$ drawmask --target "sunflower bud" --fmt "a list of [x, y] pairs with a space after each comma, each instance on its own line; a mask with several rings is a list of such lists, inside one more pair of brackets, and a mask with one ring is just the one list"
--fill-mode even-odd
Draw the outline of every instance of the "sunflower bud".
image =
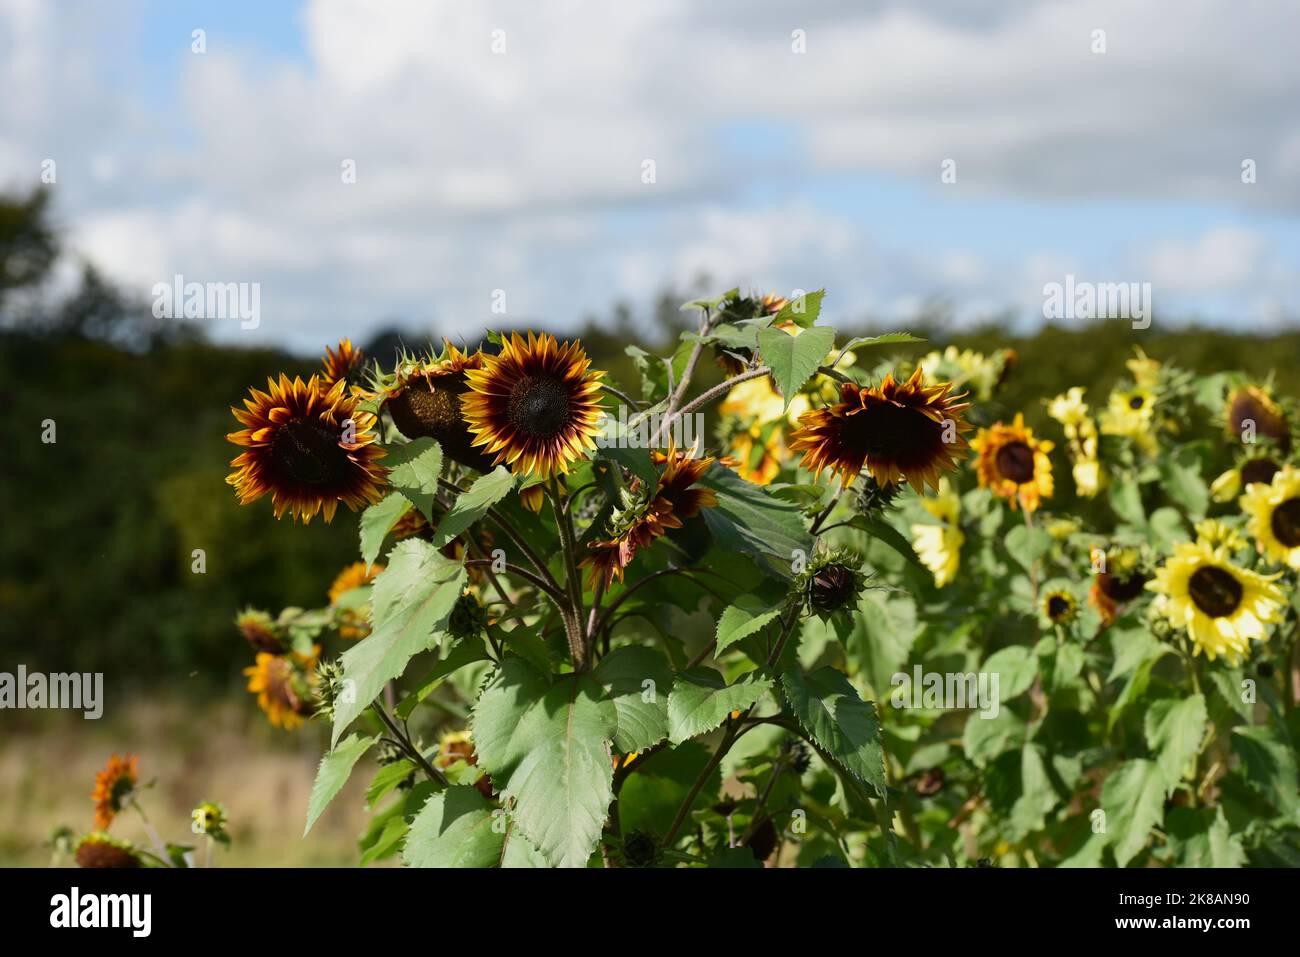
[[844, 607], [856, 593], [856, 575], [851, 569], [844, 565], [836, 563], [825, 566], [813, 577], [810, 588], [810, 601], [815, 609], [825, 612], [834, 612]]
[[623, 840], [621, 855], [625, 864], [630, 867], [651, 867], [655, 865], [658, 859], [658, 846], [656, 841], [644, 831], [638, 829], [630, 832]]
[[465, 640], [477, 637], [483, 632], [487, 624], [487, 617], [484, 608], [473, 594], [467, 593], [458, 598], [448, 619], [448, 633], [457, 640]]
[[284, 654], [288, 649], [288, 644], [268, 613], [248, 607], [236, 617], [235, 625], [254, 651], [264, 652], [276, 655]]
[[796, 738], [787, 738], [780, 744], [780, 753], [781, 759], [794, 772], [801, 775], [807, 770], [810, 764], [811, 756], [807, 745], [802, 741]]

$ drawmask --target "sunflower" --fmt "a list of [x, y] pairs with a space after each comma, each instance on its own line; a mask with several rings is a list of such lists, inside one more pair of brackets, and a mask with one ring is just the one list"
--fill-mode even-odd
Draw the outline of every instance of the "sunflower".
[[961, 548], [964, 542], [964, 535], [959, 524], [960, 508], [960, 498], [952, 489], [948, 479], [944, 478], [940, 483], [938, 494], [934, 497], [921, 499], [921, 504], [940, 525], [913, 524], [911, 528], [914, 546], [920, 560], [932, 573], [937, 587], [943, 588], [954, 579], [959, 568]]
[[1248, 651], [1250, 640], [1265, 640], [1265, 624], [1281, 621], [1285, 595], [1275, 583], [1280, 574], [1266, 576], [1233, 565], [1225, 548], [1211, 548], [1206, 542], [1181, 543], [1146, 588], [1157, 593], [1157, 609], [1176, 627], [1185, 627], [1197, 653], [1203, 652], [1211, 661], [1222, 654], [1232, 666]]
[[394, 373], [377, 381], [367, 396], [378, 400], [389, 413], [398, 429], [408, 438], [430, 437], [437, 440], [446, 456], [459, 463], [480, 472], [492, 471], [492, 458], [473, 446], [474, 437], [470, 432], [464, 414], [464, 398], [470, 387], [466, 373], [484, 368], [483, 352], [464, 353], [446, 339], [440, 356], [421, 359], [407, 357], [400, 361]]
[[1132, 359], [1126, 360], [1126, 365], [1133, 377], [1137, 386], [1149, 389], [1155, 388], [1159, 381], [1162, 364], [1159, 360], [1148, 357], [1140, 347], [1135, 347], [1136, 357]]
[[230, 462], [235, 471], [225, 481], [235, 487], [241, 504], [249, 504], [270, 492], [277, 519], [288, 509], [294, 518], [307, 524], [319, 510], [331, 522], [340, 501], [355, 511], [381, 499], [387, 472], [377, 462], [386, 453], [375, 444], [374, 415], [358, 410], [358, 398], [349, 394], [344, 380], [324, 389], [315, 375], [307, 382], [281, 375], [279, 380], [268, 380], [268, 393], [253, 388], [245, 409], [231, 408], [234, 415], [245, 428], [227, 435], [228, 440], [247, 449]]
[[1157, 395], [1150, 389], [1138, 386], [1131, 390], [1115, 390], [1110, 395], [1107, 408], [1099, 414], [1102, 434], [1131, 438], [1145, 453], [1152, 454], [1157, 449], [1154, 431], [1154, 413]]
[[1256, 483], [1249, 486], [1240, 501], [1242, 510], [1248, 517], [1247, 530], [1255, 540], [1261, 554], [1293, 569], [1300, 569], [1300, 470], [1288, 465], [1276, 473], [1269, 484]]
[[132, 794], [138, 781], [138, 757], [131, 755], [120, 756], [114, 753], [109, 758], [105, 768], [97, 773], [91, 797], [94, 804], [94, 823], [97, 830], [106, 830]]
[[766, 429], [757, 425], [746, 431], [736, 433], [731, 440], [731, 452], [724, 464], [734, 469], [741, 478], [756, 485], [766, 485], [775, 480], [780, 473], [785, 450], [780, 434], [780, 428], [769, 425]]
[[1247, 433], [1272, 439], [1285, 453], [1290, 447], [1290, 429], [1284, 413], [1266, 389], [1255, 385], [1247, 385], [1233, 391], [1228, 395], [1225, 408], [1227, 434], [1241, 440]]
[[1088, 597], [1089, 604], [1096, 608], [1105, 626], [1111, 625], [1118, 617], [1121, 606], [1126, 604], [1142, 594], [1149, 577], [1142, 569], [1142, 554], [1134, 548], [1123, 548], [1101, 553], [1103, 560], [1101, 568], [1095, 576]]
[[897, 383], [889, 373], [877, 387], [861, 387], [853, 383], [842, 383], [839, 404], [803, 413], [789, 443], [791, 450], [804, 452], [801, 464], [818, 475], [827, 468], [839, 473], [842, 487], [847, 488], [865, 467], [879, 485], [894, 485], [906, 480], [919, 493], [925, 484], [937, 489], [942, 470], [955, 468], [969, 447], [961, 433], [969, 428], [961, 413], [969, 406], [950, 394], [951, 383], [926, 386], [920, 368], [905, 383]]
[[296, 728], [314, 713], [313, 686], [317, 679], [315, 670], [320, 648], [314, 645], [311, 656], [296, 654], [279, 656], [258, 652], [254, 665], [243, 670], [248, 679], [247, 691], [258, 695], [258, 704], [273, 725], [290, 731]]
[[1054, 446], [1050, 440], [1036, 440], [1031, 429], [1025, 426], [1022, 414], [1018, 413], [1010, 426], [999, 422], [987, 429], [982, 429], [970, 445], [978, 452], [976, 467], [980, 486], [989, 488], [995, 495], [1008, 499], [1013, 509], [1021, 504], [1030, 514], [1038, 509], [1041, 499], [1051, 497], [1054, 491], [1051, 464], [1048, 454]]
[[1230, 553], [1234, 553], [1244, 548], [1247, 543], [1236, 530], [1220, 519], [1207, 519], [1196, 523], [1194, 527], [1196, 534], [1197, 540], [1203, 542], [1213, 549], [1224, 548]]
[[1040, 601], [1040, 608], [1042, 616], [1052, 625], [1066, 625], [1076, 617], [1078, 610], [1078, 602], [1070, 592], [1063, 589], [1057, 588], [1045, 592]]
[[570, 465], [595, 448], [594, 436], [601, 435], [599, 397], [603, 372], [589, 372], [590, 360], [577, 341], [560, 344], [549, 333], [538, 336], [530, 331], [526, 340], [516, 333], [503, 340], [501, 353], [495, 356], [483, 356], [484, 368], [466, 370], [470, 390], [462, 399], [462, 408], [476, 447], [482, 446], [495, 464], [505, 463], [515, 472], [547, 478], [568, 472]]
[[1048, 415], [1062, 424], [1068, 443], [1068, 447], [1072, 461], [1072, 474], [1078, 494], [1083, 497], [1094, 497], [1107, 482], [1098, 457], [1098, 435], [1097, 428], [1089, 413], [1089, 405], [1082, 400], [1084, 390], [1080, 387], [1073, 387], [1048, 402], [1047, 409]]
[[97, 832], [83, 836], [75, 849], [75, 859], [79, 867], [88, 869], [123, 868], [139, 868], [144, 865], [139, 855], [130, 843], [115, 839], [104, 833]]
[[276, 654], [283, 654], [287, 649], [287, 644], [275, 623], [267, 612], [251, 608], [247, 608], [236, 617], [235, 625], [254, 650]]
[[349, 338], [344, 338], [339, 342], [337, 352], [327, 346], [325, 355], [322, 360], [322, 381], [327, 388], [339, 381], [346, 381], [364, 362], [364, 353], [360, 348], [355, 348]]
[[[442, 770], [454, 769], [458, 762], [464, 762], [465, 768], [478, 768], [478, 759], [473, 745], [471, 733], [467, 730], [454, 730], [445, 732], [440, 736], [437, 753], [433, 759], [434, 766]], [[493, 797], [490, 777], [485, 772], [477, 775], [473, 783], [477, 790], [487, 798]]]
[[591, 542], [590, 552], [580, 564], [590, 568], [589, 579], [593, 590], [601, 581], [607, 587], [616, 579], [622, 582], [625, 568], [630, 564], [638, 550], [646, 547], [670, 530], [683, 528], [683, 520], [697, 516], [703, 508], [716, 506], [716, 491], [695, 486], [713, 462], [713, 458], [694, 458], [670, 445], [667, 453], [653, 452], [655, 464], [664, 466], [652, 494], [648, 494], [640, 479], [635, 479], [628, 490], [626, 507], [614, 513], [609, 522], [613, 535], [609, 540]]
[[1268, 456], [1258, 456], [1248, 458], [1220, 475], [1211, 483], [1210, 492], [1215, 501], [1226, 502], [1238, 497], [1243, 486], [1247, 488], [1256, 483], [1269, 484], [1282, 466]]

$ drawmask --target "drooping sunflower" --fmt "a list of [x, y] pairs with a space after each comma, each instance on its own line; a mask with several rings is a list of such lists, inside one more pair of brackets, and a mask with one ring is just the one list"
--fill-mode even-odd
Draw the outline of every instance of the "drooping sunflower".
[[1300, 470], [1288, 465], [1277, 472], [1269, 484], [1256, 483], [1249, 486], [1240, 501], [1243, 512], [1248, 516], [1247, 531], [1254, 538], [1261, 553], [1271, 559], [1295, 569], [1300, 569]]
[[1013, 509], [1022, 506], [1031, 513], [1037, 510], [1042, 499], [1051, 497], [1054, 490], [1051, 462], [1048, 454], [1054, 446], [1051, 441], [1035, 439], [1032, 429], [1024, 425], [1023, 414], [1018, 413], [1010, 425], [999, 422], [986, 429], [982, 429], [970, 445], [978, 452], [976, 466], [979, 486], [989, 488], [994, 494], [1009, 501]]
[[138, 757], [129, 754], [122, 756], [114, 754], [109, 758], [105, 768], [97, 773], [91, 797], [94, 804], [94, 824], [97, 830], [106, 831], [115, 817], [119, 813], [134, 790], [138, 781]]
[[591, 543], [589, 553], [580, 564], [590, 568], [589, 579], [593, 589], [601, 582], [607, 587], [616, 579], [622, 582], [625, 569], [631, 562], [639, 549], [645, 548], [672, 529], [682, 528], [684, 520], [697, 516], [703, 508], [716, 506], [716, 492], [708, 488], [699, 488], [696, 484], [713, 462], [713, 458], [694, 458], [670, 445], [667, 453], [653, 452], [654, 463], [664, 466], [652, 494], [637, 478], [629, 488], [626, 507], [615, 512], [610, 521], [611, 539]]
[[1290, 429], [1285, 414], [1266, 389], [1255, 385], [1247, 385], [1233, 391], [1228, 395], [1225, 407], [1226, 428], [1229, 435], [1239, 440], [1249, 434], [1265, 437], [1275, 442], [1283, 452], [1289, 451], [1291, 438]]
[[955, 468], [970, 447], [962, 433], [970, 429], [962, 414], [969, 404], [950, 394], [951, 382], [926, 386], [920, 368], [905, 382], [899, 383], [888, 373], [877, 387], [861, 387], [851, 383], [842, 383], [839, 404], [804, 413], [789, 440], [790, 449], [804, 453], [801, 465], [818, 475], [827, 468], [839, 474], [842, 486], [847, 488], [865, 468], [879, 485], [894, 485], [905, 480], [919, 493], [926, 484], [937, 490], [941, 471]]
[[1265, 576], [1233, 564], [1224, 548], [1211, 548], [1205, 541], [1181, 543], [1145, 588], [1158, 594], [1157, 609], [1176, 627], [1185, 627], [1197, 653], [1204, 653], [1211, 661], [1222, 655], [1233, 666], [1248, 652], [1250, 640], [1265, 640], [1265, 624], [1281, 621], [1285, 595], [1275, 583], [1280, 574]]
[[964, 542], [964, 534], [960, 526], [960, 498], [945, 477], [941, 482], [937, 496], [921, 498], [921, 504], [940, 524], [935, 525], [918, 523], [911, 526], [914, 547], [920, 560], [932, 573], [937, 587], [943, 588], [954, 579], [959, 568], [961, 548]]
[[348, 380], [360, 369], [365, 357], [364, 351], [353, 346], [350, 338], [344, 338], [339, 342], [337, 352], [327, 346], [325, 355], [322, 360], [322, 380], [327, 388], [338, 382]]
[[250, 607], [239, 613], [235, 621], [236, 627], [254, 650], [276, 654], [283, 654], [288, 646], [280, 629], [268, 613]]
[[444, 338], [442, 355], [426, 358], [402, 358], [391, 375], [379, 378], [367, 396], [377, 399], [389, 413], [398, 429], [408, 438], [430, 437], [436, 439], [447, 457], [476, 471], [487, 472], [494, 468], [492, 458], [481, 449], [473, 447], [474, 436], [469, 430], [463, 407], [465, 395], [470, 389], [467, 372], [484, 368], [484, 354], [478, 351], [471, 353], [462, 351]]
[[315, 645], [310, 656], [294, 654], [279, 656], [258, 652], [254, 665], [244, 669], [244, 674], [250, 678], [246, 690], [257, 695], [258, 704], [273, 725], [289, 731], [301, 726], [305, 718], [311, 716], [315, 711], [313, 685], [318, 680], [315, 670], [320, 649]]
[[268, 392], [252, 389], [245, 409], [231, 408], [243, 429], [226, 435], [229, 441], [246, 449], [230, 462], [235, 471], [225, 480], [235, 488], [241, 504], [250, 503], [269, 493], [277, 519], [288, 509], [293, 518], [307, 524], [319, 511], [331, 522], [340, 501], [354, 511], [375, 503], [382, 497], [387, 472], [377, 461], [387, 453], [375, 444], [374, 415], [359, 410], [357, 397], [349, 394], [342, 379], [326, 389], [315, 375], [307, 382], [281, 375], [279, 380], [268, 380]]
[[75, 860], [79, 867], [89, 869], [110, 869], [139, 868], [144, 866], [140, 856], [130, 843], [115, 839], [101, 831], [83, 836], [75, 849]]
[[590, 359], [577, 341], [560, 344], [549, 334], [536, 335], [530, 331], [526, 340], [516, 333], [504, 340], [499, 355], [484, 355], [483, 368], [466, 370], [470, 390], [462, 398], [462, 409], [476, 448], [480, 446], [495, 464], [506, 463], [514, 472], [547, 478], [567, 472], [572, 464], [596, 448], [594, 437], [601, 434], [599, 396], [603, 372], [590, 370]]

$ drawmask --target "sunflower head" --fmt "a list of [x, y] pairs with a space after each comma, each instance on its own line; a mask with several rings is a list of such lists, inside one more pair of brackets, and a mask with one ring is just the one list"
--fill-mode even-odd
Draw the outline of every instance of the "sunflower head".
[[104, 769], [96, 773], [95, 785], [91, 795], [94, 804], [94, 821], [96, 829], [103, 831], [107, 829], [135, 790], [138, 780], [138, 757], [131, 755], [120, 756], [112, 754]]
[[235, 488], [241, 504], [247, 504], [269, 493], [277, 519], [288, 509], [294, 519], [307, 523], [320, 511], [331, 522], [340, 501], [355, 511], [381, 499], [387, 472], [377, 462], [386, 453], [375, 444], [374, 415], [359, 410], [357, 397], [348, 393], [346, 383], [341, 380], [325, 388], [315, 375], [307, 382], [282, 375], [278, 380], [268, 380], [268, 392], [252, 389], [244, 409], [232, 408], [233, 414], [244, 428], [227, 436], [229, 441], [246, 449], [230, 462], [235, 471], [226, 479]]
[[364, 352], [354, 346], [349, 338], [344, 338], [339, 342], [337, 352], [327, 346], [325, 355], [322, 360], [322, 380], [325, 387], [333, 386], [337, 381], [347, 381], [358, 373], [364, 361]]
[[138, 853], [130, 843], [115, 839], [101, 832], [84, 835], [75, 849], [75, 860], [80, 868], [141, 868], [143, 863]]
[[1248, 435], [1263, 436], [1275, 442], [1283, 452], [1289, 450], [1291, 437], [1286, 416], [1267, 390], [1257, 385], [1247, 385], [1233, 391], [1228, 395], [1225, 408], [1228, 433], [1239, 440]]
[[1222, 654], [1233, 665], [1248, 651], [1250, 640], [1265, 640], [1265, 625], [1281, 620], [1285, 596], [1275, 582], [1279, 575], [1265, 576], [1234, 565], [1225, 548], [1212, 548], [1204, 541], [1180, 544], [1146, 587], [1158, 594], [1157, 609], [1173, 627], [1186, 629], [1197, 653], [1204, 653], [1211, 661]]
[[572, 464], [596, 448], [594, 438], [601, 433], [600, 380], [605, 373], [590, 371], [590, 360], [577, 341], [560, 344], [552, 335], [528, 333], [527, 340], [515, 333], [503, 340], [500, 354], [483, 356], [483, 368], [467, 370], [469, 389], [461, 403], [475, 447], [480, 447], [496, 464], [506, 463], [514, 472], [547, 478], [567, 472]]
[[239, 613], [235, 621], [236, 627], [254, 650], [276, 654], [282, 654], [287, 650], [288, 645], [278, 626], [267, 612], [255, 609], [250, 607]]
[[482, 370], [485, 356], [481, 351], [464, 353], [446, 339], [440, 356], [420, 359], [406, 357], [400, 360], [394, 373], [377, 381], [370, 395], [379, 399], [397, 427], [407, 438], [430, 437], [438, 441], [445, 455], [457, 462], [479, 472], [492, 471], [492, 458], [473, 446], [474, 436], [470, 433], [464, 414], [463, 400], [470, 388], [467, 373], [472, 370]]
[[1078, 602], [1071, 593], [1064, 589], [1057, 588], [1046, 591], [1040, 599], [1040, 610], [1044, 618], [1052, 625], [1066, 625], [1076, 617], [1078, 610]]
[[1288, 465], [1279, 470], [1268, 484], [1258, 483], [1249, 485], [1240, 500], [1242, 511], [1248, 516], [1247, 531], [1254, 538], [1261, 554], [1274, 561], [1300, 570], [1300, 470]]
[[864, 468], [881, 485], [898, 484], [905, 480], [919, 493], [926, 484], [937, 489], [941, 471], [957, 467], [969, 447], [962, 433], [970, 428], [961, 415], [968, 406], [950, 394], [951, 383], [926, 386], [920, 368], [905, 382], [896, 382], [890, 373], [878, 386], [862, 387], [850, 382], [842, 384], [839, 404], [803, 413], [791, 438], [790, 449], [804, 452], [801, 464], [818, 475], [827, 468], [839, 474], [842, 486], [847, 488]]
[[815, 556], [793, 582], [792, 594], [802, 601], [808, 612], [825, 620], [838, 613], [854, 613], [867, 578], [861, 571], [861, 558], [850, 550], [838, 548]]
[[1036, 440], [1032, 430], [1024, 424], [1023, 415], [1018, 413], [1010, 426], [999, 422], [987, 429], [982, 429], [971, 445], [978, 453], [976, 466], [979, 484], [1009, 501], [1014, 510], [1019, 504], [1029, 512], [1036, 511], [1042, 499], [1052, 496], [1054, 488], [1049, 453], [1054, 446], [1049, 440]]
[[192, 830], [196, 833], [205, 835], [222, 844], [227, 844], [231, 841], [227, 829], [228, 820], [226, 809], [220, 803], [204, 801], [193, 810], [191, 815], [192, 823]]
[[247, 690], [257, 696], [258, 704], [272, 724], [285, 730], [292, 730], [302, 725], [304, 719], [313, 715], [316, 709], [315, 683], [318, 679], [316, 670], [320, 647], [315, 645], [311, 655], [274, 655], [258, 652], [254, 664], [243, 671], [249, 679]]

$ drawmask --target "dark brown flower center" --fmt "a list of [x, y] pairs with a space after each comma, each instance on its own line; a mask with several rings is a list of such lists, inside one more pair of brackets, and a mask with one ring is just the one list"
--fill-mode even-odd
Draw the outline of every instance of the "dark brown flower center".
[[1067, 615], [1071, 609], [1071, 604], [1068, 599], [1060, 595], [1052, 595], [1048, 598], [1047, 607], [1048, 617], [1053, 621], [1057, 621]]
[[855, 593], [855, 577], [853, 572], [845, 566], [837, 563], [825, 566], [814, 576], [811, 587], [811, 602], [817, 609], [828, 612], [837, 610], [847, 604]]
[[1034, 451], [1023, 441], [1012, 441], [1001, 447], [996, 454], [995, 460], [997, 469], [1000, 474], [1018, 485], [1030, 482], [1034, 477]]
[[890, 403], [882, 403], [847, 417], [844, 444], [851, 449], [865, 452], [872, 459], [890, 459], [903, 466], [920, 463], [937, 456], [942, 448], [942, 426], [915, 409]]
[[1114, 601], [1121, 603], [1132, 600], [1142, 593], [1147, 577], [1139, 572], [1133, 572], [1128, 578], [1122, 579], [1108, 573], [1099, 573], [1098, 578], [1098, 583], [1101, 590], [1105, 595]]
[[560, 434], [572, 424], [572, 404], [570, 390], [562, 380], [551, 376], [524, 376], [512, 387], [508, 402], [507, 413], [511, 425], [523, 435], [540, 438], [550, 438]]
[[342, 434], [317, 420], [293, 419], [279, 428], [272, 442], [272, 457], [275, 464], [297, 482], [310, 485], [322, 485], [340, 483], [346, 476], [349, 463], [348, 453], [338, 445]]
[[1290, 429], [1279, 411], [1264, 394], [1252, 388], [1245, 388], [1230, 396], [1229, 421], [1233, 432], [1240, 435], [1246, 427], [1247, 423], [1251, 423], [1256, 434], [1273, 439], [1284, 449], [1288, 448], [1290, 443]]
[[1246, 485], [1254, 483], [1261, 483], [1268, 484], [1279, 470], [1279, 466], [1268, 458], [1253, 458], [1243, 464], [1240, 471], [1242, 483]]
[[1217, 566], [1208, 565], [1197, 569], [1192, 575], [1188, 585], [1189, 595], [1200, 610], [1210, 617], [1217, 618], [1229, 616], [1237, 610], [1243, 596], [1243, 587], [1236, 577], [1227, 571]]
[[1273, 510], [1270, 523], [1273, 533], [1277, 540], [1289, 549], [1300, 545], [1300, 498], [1292, 498], [1284, 502]]
[[1132, 396], [1129, 401], [1129, 407], [1134, 410], [1140, 410], [1145, 405], [1145, 400], [1140, 396]]

